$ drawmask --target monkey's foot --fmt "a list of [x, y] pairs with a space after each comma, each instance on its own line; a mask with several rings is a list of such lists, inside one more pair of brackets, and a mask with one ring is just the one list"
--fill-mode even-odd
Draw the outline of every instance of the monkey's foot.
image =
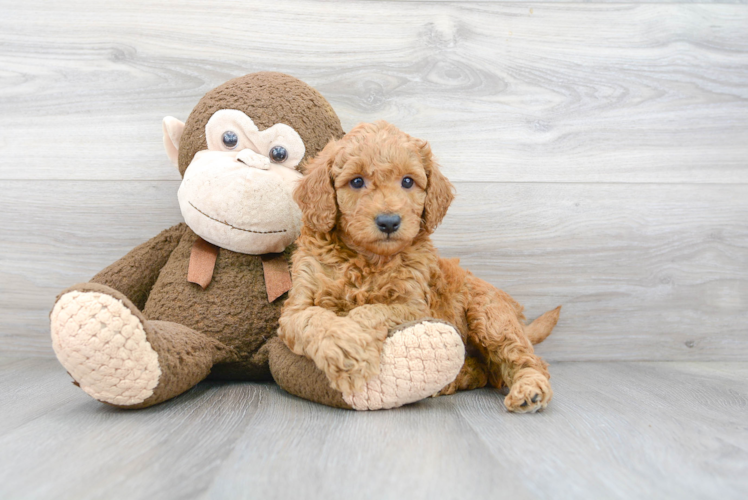
[[415, 402], [435, 394], [455, 379], [464, 363], [465, 349], [459, 333], [449, 324], [428, 320], [393, 331], [385, 341], [381, 356], [380, 374], [368, 380], [363, 390], [347, 395], [343, 395], [344, 401], [356, 410], [368, 410], [389, 409]]
[[116, 405], [132, 405], [141, 403], [153, 394], [161, 375], [157, 353], [148, 342], [143, 324], [136, 314], [120, 300], [105, 293], [73, 290], [61, 296], [55, 305], [50, 316], [53, 348], [60, 362], [83, 390], [97, 400]]

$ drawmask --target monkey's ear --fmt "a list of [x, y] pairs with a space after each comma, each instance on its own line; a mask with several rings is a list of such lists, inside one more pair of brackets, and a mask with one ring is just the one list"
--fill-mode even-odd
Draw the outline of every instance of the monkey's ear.
[[318, 232], [328, 232], [334, 227], [337, 216], [337, 205], [331, 172], [339, 146], [336, 142], [332, 141], [313, 159], [306, 166], [307, 173], [299, 182], [294, 191], [294, 198], [302, 212], [303, 223], [313, 231]]
[[185, 123], [171, 116], [168, 116], [163, 119], [163, 142], [167, 155], [174, 166], [178, 168], [178, 156], [179, 144], [185, 127]]
[[421, 141], [419, 148], [423, 164], [427, 174], [428, 181], [426, 191], [426, 196], [422, 218], [423, 224], [427, 232], [432, 233], [441, 222], [454, 198], [454, 187], [451, 183], [440, 171], [438, 165], [434, 159], [429, 144], [425, 141]]

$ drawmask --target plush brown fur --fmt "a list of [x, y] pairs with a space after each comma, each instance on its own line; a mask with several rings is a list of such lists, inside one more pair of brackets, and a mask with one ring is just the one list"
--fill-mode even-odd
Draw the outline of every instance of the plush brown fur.
[[[126, 256], [98, 273], [90, 282], [116, 290], [129, 299], [148, 321], [162, 321], [183, 326], [194, 331], [195, 345], [190, 347], [186, 344], [183, 355], [186, 369], [203, 355], [203, 337], [218, 341], [218, 345], [231, 352], [232, 356], [224, 356], [203, 374], [203, 378], [209, 373], [214, 378], [241, 380], [271, 380], [266, 350], [261, 350], [266, 341], [275, 335], [283, 298], [268, 304], [260, 257], [220, 249], [211, 283], [206, 290], [186, 280], [191, 248], [198, 236], [182, 222], [134, 249]], [[161, 350], [155, 347], [160, 356], [165, 359], [174, 354], [169, 348]], [[289, 259], [294, 247], [288, 247], [285, 254]], [[74, 289], [87, 290], [87, 285], [82, 285]]]
[[[378, 373], [380, 352], [389, 328], [428, 316], [455, 324], [471, 354], [456, 381], [441, 391], [445, 394], [490, 384], [511, 387], [504, 403], [510, 411], [533, 411], [545, 407], [553, 396], [546, 362], [534, 354], [531, 340], [540, 341], [548, 335], [558, 319], [559, 308], [546, 314], [526, 328], [521, 306], [506, 294], [461, 268], [457, 259], [440, 259], [430, 236], [445, 215], [453, 197], [453, 186], [440, 172], [427, 142], [410, 137], [386, 122], [359, 125], [342, 139], [331, 143], [308, 165], [308, 173], [296, 189], [295, 197], [303, 212], [304, 225], [293, 260], [293, 286], [281, 314], [279, 335], [294, 353], [306, 355], [326, 374], [332, 387], [346, 394], [359, 389], [368, 378]], [[401, 218], [400, 229], [388, 235], [379, 230], [374, 220], [380, 214], [398, 214]], [[355, 190], [349, 182], [359, 176], [365, 180], [365, 187]], [[402, 179], [407, 176], [416, 182], [412, 188], [403, 188]]]
[[261, 131], [279, 123], [289, 125], [301, 136], [306, 149], [305, 156], [299, 167], [302, 171], [307, 158], [314, 157], [330, 140], [342, 137], [343, 133], [339, 119], [329, 103], [318, 91], [294, 77], [279, 72], [257, 72], [246, 76], [233, 79], [207, 92], [195, 107], [186, 121], [184, 132], [179, 145], [179, 171], [183, 175], [196, 153], [207, 148], [205, 133], [205, 126], [214, 113], [223, 109], [237, 109], [248, 115]]

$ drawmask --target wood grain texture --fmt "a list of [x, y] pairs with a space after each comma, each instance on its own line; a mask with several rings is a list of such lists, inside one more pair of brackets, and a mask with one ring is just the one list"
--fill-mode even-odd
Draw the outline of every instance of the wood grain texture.
[[744, 473], [748, 464], [748, 437], [744, 418], [748, 400], [745, 382], [748, 373], [744, 364], [643, 363], [610, 363], [606, 364], [559, 364], [551, 369], [555, 395], [552, 410], [537, 417], [497, 426], [495, 396], [487, 391], [461, 395], [456, 404], [459, 413], [476, 432], [498, 461], [529, 486], [538, 498], [687, 498], [691, 499], [742, 498], [748, 490], [748, 477]]
[[76, 397], [80, 389], [70, 390], [73, 386], [69, 377], [64, 376], [64, 370], [55, 360], [34, 358], [35, 359], [0, 358], [0, 391], [2, 395], [2, 411], [0, 411], [0, 437], [13, 431], [17, 428], [39, 418], [43, 418]]
[[182, 220], [176, 197], [179, 182], [110, 182], [0, 181], [6, 193], [0, 200], [0, 213], [4, 214], [3, 236], [0, 240], [0, 332], [0, 352], [15, 352], [22, 356], [30, 354], [52, 356], [48, 315], [58, 293], [72, 284], [87, 281], [99, 271], [125, 254], [134, 247]]
[[281, 70], [303, 78], [326, 94], [347, 127], [384, 117], [415, 135], [429, 139], [446, 172], [458, 185], [459, 197], [436, 239], [445, 256], [462, 256], [464, 265], [526, 304], [529, 317], [561, 304], [565, 305], [557, 333], [538, 349], [551, 360], [640, 359], [745, 359], [748, 346], [747, 226], [748, 166], [748, 6], [711, 4], [510, 4], [499, 2], [276, 2], [197, 2], [180, 6], [158, 1], [107, 4], [90, 1], [0, 3], [0, 215], [0, 353], [50, 356], [47, 315], [56, 294], [70, 284], [87, 279], [134, 246], [181, 219], [176, 205], [177, 172], [168, 164], [161, 143], [161, 118], [169, 113], [184, 119], [203, 93], [231, 77], [258, 70]]
[[[457, 198], [434, 239], [444, 257], [460, 257], [462, 265], [521, 301], [531, 318], [562, 303], [564, 307], [557, 330], [538, 350], [550, 360], [744, 360], [748, 352], [748, 226], [748, 189], [744, 185], [548, 184], [497, 184], [457, 183]], [[5, 352], [50, 356], [48, 313], [58, 292], [71, 284], [86, 280], [133, 247], [182, 219], [176, 201], [177, 181], [125, 182], [0, 181], [0, 189], [7, 195], [0, 200], [0, 211], [8, 215], [0, 248], [0, 294], [6, 298], [0, 306], [0, 334]]]
[[[0, 427], [0, 498], [62, 498], [73, 499], [96, 498], [196, 498], [211, 485], [219, 465], [230, 453], [251, 418], [263, 404], [269, 390], [268, 385], [223, 385], [220, 390], [206, 382], [181, 397], [145, 411], [126, 411], [107, 406], [92, 399], [70, 383], [70, 378], [55, 360], [36, 360], [36, 369], [17, 369], [2, 378], [3, 401], [13, 395], [19, 408], [45, 406], [44, 414], [33, 416], [26, 410], [27, 417], [20, 425], [15, 418], [15, 428]], [[55, 384], [66, 383], [55, 400], [43, 400], [41, 395], [49, 389], [47, 378], [51, 378], [54, 373]], [[26, 392], [16, 391], [17, 386], [26, 386]]]
[[[325, 500], [371, 498], [650, 498], [743, 499], [748, 489], [748, 362], [748, 4], [729, 1], [458, 2], [313, 1], [309, 0], [196, 2], [67, 0], [58, 2], [0, 2], [0, 498], [293, 498]], [[288, 72], [319, 88], [338, 112], [345, 128], [383, 118], [430, 142], [447, 175], [457, 184], [458, 197], [435, 239], [444, 256], [462, 258], [462, 264], [524, 303], [530, 317], [563, 303], [562, 318], [553, 336], [537, 349], [550, 362], [555, 397], [548, 410], [536, 415], [509, 415], [497, 391], [484, 390], [433, 399], [391, 412], [355, 413], [317, 406], [285, 394], [276, 385], [204, 383], [180, 397], [151, 409], [128, 413], [97, 403], [73, 385], [51, 352], [47, 316], [57, 292], [85, 280], [136, 245], [181, 220], [176, 199], [179, 176], [162, 151], [161, 120], [166, 114], [185, 119], [202, 94], [230, 78], [261, 69]], [[609, 362], [568, 363], [564, 360], [605, 360]], [[629, 360], [681, 360], [652, 363]]]
[[323, 499], [378, 498], [486, 498], [499, 491], [508, 498], [532, 498], [528, 488], [510, 474], [506, 468], [491, 455], [475, 433], [453, 409], [442, 410], [438, 402], [430, 400], [404, 408], [392, 414], [381, 412], [362, 413], [325, 408], [285, 394], [273, 385], [272, 402], [264, 412], [257, 414], [223, 466], [208, 494], [208, 498], [233, 498], [245, 491], [252, 498], [318, 498]]
[[16, 399], [15, 411], [45, 405], [39, 393], [55, 385], [58, 399], [46, 401], [44, 412], [28, 412], [9, 429], [4, 411], [0, 432], [0, 498], [118, 499], [122, 498], [377, 499], [507, 498], [532, 499], [575, 498], [742, 499], [748, 486], [748, 430], [745, 425], [747, 363], [559, 363], [551, 368], [556, 396], [547, 410], [536, 415], [516, 415], [505, 412], [502, 394], [488, 389], [428, 400], [397, 410], [366, 413], [331, 409], [294, 398], [271, 384], [203, 384], [175, 400], [142, 411], [121, 411], [95, 402], [70, 383], [66, 373], [53, 360], [36, 359], [12, 367], [0, 361], [0, 400]]
[[294, 74], [318, 88], [330, 100], [347, 129], [361, 121], [388, 119], [412, 134], [430, 140], [447, 173], [455, 180], [476, 181], [648, 182], [683, 183], [748, 182], [748, 7], [744, 5], [703, 4], [513, 4], [482, 2], [319, 2], [296, 0], [272, 3], [239, 1], [174, 3], [153, 1], [117, 3], [73, 0], [62, 2], [6, 2], [0, 22], [0, 66], [3, 70], [0, 86], [0, 179], [177, 179], [169, 168], [160, 143], [162, 117], [169, 114], [184, 119], [203, 93], [230, 78], [252, 71], [272, 69]]
[[503, 185], [459, 184], [458, 199], [434, 240], [445, 256], [462, 256], [462, 264], [484, 279], [505, 290], [525, 305], [531, 318], [562, 303], [564, 307], [558, 329], [537, 351], [552, 360], [615, 359], [667, 360], [686, 359], [722, 359], [745, 360], [748, 351], [748, 228], [742, 221], [748, 220], [748, 189], [744, 186], [549, 184], [513, 184]]

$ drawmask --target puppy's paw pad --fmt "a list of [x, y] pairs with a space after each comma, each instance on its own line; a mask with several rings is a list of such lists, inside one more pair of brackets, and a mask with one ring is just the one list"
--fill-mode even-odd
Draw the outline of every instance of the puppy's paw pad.
[[519, 413], [534, 413], [545, 408], [552, 397], [553, 393], [548, 379], [543, 375], [533, 370], [531, 373], [528, 373], [516, 379], [504, 401], [507, 410]]
[[465, 350], [459, 333], [451, 326], [443, 323], [426, 321], [396, 332], [385, 341], [380, 360], [380, 374], [368, 380], [363, 389], [344, 395], [345, 401], [357, 410], [372, 410], [393, 408], [429, 397], [437, 393], [456, 378], [464, 362]]
[[73, 291], [63, 295], [55, 305], [51, 314], [51, 332], [53, 348], [60, 362], [83, 390], [97, 400], [118, 405], [129, 405], [141, 403], [152, 394], [161, 374], [157, 355], [147, 340], [144, 328], [140, 321], [121, 301], [104, 293]]

